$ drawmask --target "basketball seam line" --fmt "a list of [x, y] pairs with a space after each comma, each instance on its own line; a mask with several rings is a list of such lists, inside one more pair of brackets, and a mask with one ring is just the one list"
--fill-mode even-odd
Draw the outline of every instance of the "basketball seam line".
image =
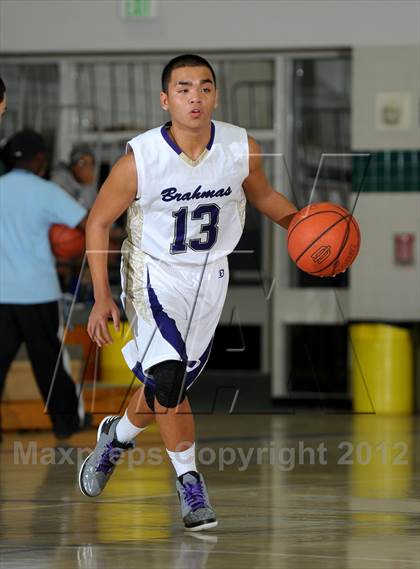
[[294, 262], [297, 263], [306, 252], [320, 239], [333, 228], [337, 225], [342, 221], [347, 221], [347, 217], [351, 217], [351, 213], [346, 216], [342, 216], [339, 220], [335, 222], [327, 228], [303, 250], [300, 254], [295, 260]]
[[308, 219], [313, 216], [326, 213], [334, 213], [341, 216], [343, 215], [335, 210], [322, 210], [324, 211], [320, 211], [311, 213], [303, 218], [297, 222], [295, 226], [293, 226], [287, 238], [287, 243], [288, 243], [291, 236], [292, 235], [294, 230], [304, 221]]
[[[349, 226], [350, 226], [350, 222], [348, 222], [348, 223], [345, 236], [338, 252], [335, 258], [327, 265], [321, 269], [317, 271], [312, 272], [311, 274], [315, 275], [331, 267], [331, 265], [335, 265], [334, 264], [340, 256], [346, 245], [347, 244], [350, 233]], [[329, 275], [332, 276], [334, 275]]]
[[[340, 249], [335, 258], [325, 267], [317, 271], [309, 273], [315, 276], [326, 269], [327, 269], [333, 264], [337, 261], [348, 241], [350, 233], [349, 227], [351, 222], [356, 230], [357, 236], [357, 249], [359, 249], [361, 240], [360, 231], [355, 220], [352, 214], [348, 223], [347, 230]], [[351, 264], [354, 262], [355, 258], [353, 258]], [[331, 276], [333, 275], [328, 275]]]

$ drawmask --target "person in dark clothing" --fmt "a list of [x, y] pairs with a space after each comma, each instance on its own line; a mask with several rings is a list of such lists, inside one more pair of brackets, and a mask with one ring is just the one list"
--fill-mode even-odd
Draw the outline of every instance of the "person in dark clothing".
[[46, 145], [42, 136], [32, 130], [26, 130], [13, 135], [8, 144], [8, 151], [13, 169], [7, 174], [0, 177], [1, 222], [0, 227], [0, 328], [3, 332], [0, 347], [0, 397], [4, 386], [8, 370], [21, 344], [25, 343], [28, 354], [37, 383], [51, 418], [55, 435], [63, 439], [78, 430], [83, 419], [83, 411], [79, 410], [77, 391], [63, 357], [62, 345], [59, 336], [60, 321], [59, 314], [59, 302], [61, 292], [49, 240], [49, 229], [52, 224], [59, 223], [73, 227], [79, 224], [86, 215], [86, 210], [57, 185], [42, 178], [47, 165]]

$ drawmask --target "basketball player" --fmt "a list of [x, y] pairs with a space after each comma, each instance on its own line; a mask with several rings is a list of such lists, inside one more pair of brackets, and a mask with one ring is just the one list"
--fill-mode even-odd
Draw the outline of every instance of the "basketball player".
[[122, 349], [126, 362], [143, 384], [131, 400], [123, 417], [106, 417], [99, 427], [97, 446], [80, 468], [79, 487], [86, 496], [96, 496], [101, 493], [110, 477], [123, 450], [131, 447], [136, 436], [155, 420], [177, 475], [176, 483], [185, 529], [196, 531], [217, 526], [216, 516], [210, 504], [204, 480], [196, 468], [194, 421], [186, 392], [202, 371], [209, 357], [212, 340], [223, 306], [228, 285], [227, 255], [233, 251], [243, 231], [246, 200], [275, 222], [286, 228], [296, 211], [294, 205], [272, 188], [263, 171], [259, 145], [242, 128], [211, 120], [217, 101], [216, 76], [209, 62], [196, 55], [181, 55], [171, 60], [164, 68], [162, 78], [161, 107], [170, 114], [170, 122], [129, 140], [126, 155], [117, 162], [101, 189], [87, 222], [87, 246], [96, 302], [89, 317], [88, 334], [100, 347], [111, 342], [106, 320], [111, 317], [115, 327], [119, 328], [119, 311], [112, 299], [107, 276], [107, 255], [93, 251], [107, 251], [109, 230], [115, 219], [128, 209], [127, 238], [122, 247], [122, 300], [135, 337]]

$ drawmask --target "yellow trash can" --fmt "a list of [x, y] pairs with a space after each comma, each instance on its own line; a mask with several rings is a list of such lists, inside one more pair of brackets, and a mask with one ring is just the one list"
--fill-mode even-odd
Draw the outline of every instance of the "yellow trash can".
[[413, 386], [414, 382], [413, 361], [413, 351], [410, 332], [406, 329], [384, 324], [356, 324], [350, 326], [350, 342], [351, 379], [354, 411], [365, 413], [390, 414], [409, 414], [413, 412], [414, 400]]
[[128, 367], [122, 354], [121, 350], [125, 344], [133, 338], [133, 336], [128, 322], [121, 322], [119, 331], [115, 331], [112, 320], [108, 324], [108, 329], [113, 340], [112, 344], [102, 346], [99, 356], [100, 372], [101, 382], [112, 385], [130, 385], [134, 373]]

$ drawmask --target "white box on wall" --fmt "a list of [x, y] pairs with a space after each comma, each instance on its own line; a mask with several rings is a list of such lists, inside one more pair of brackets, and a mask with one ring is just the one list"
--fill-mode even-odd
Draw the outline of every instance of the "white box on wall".
[[383, 131], [408, 130], [412, 127], [412, 113], [413, 99], [411, 91], [403, 91], [399, 92], [381, 92], [376, 94], [375, 101], [375, 126], [376, 130]]
[[358, 47], [353, 48], [352, 79], [352, 150], [369, 150], [420, 149], [419, 101], [420, 97], [420, 52], [418, 44], [410, 46]]

